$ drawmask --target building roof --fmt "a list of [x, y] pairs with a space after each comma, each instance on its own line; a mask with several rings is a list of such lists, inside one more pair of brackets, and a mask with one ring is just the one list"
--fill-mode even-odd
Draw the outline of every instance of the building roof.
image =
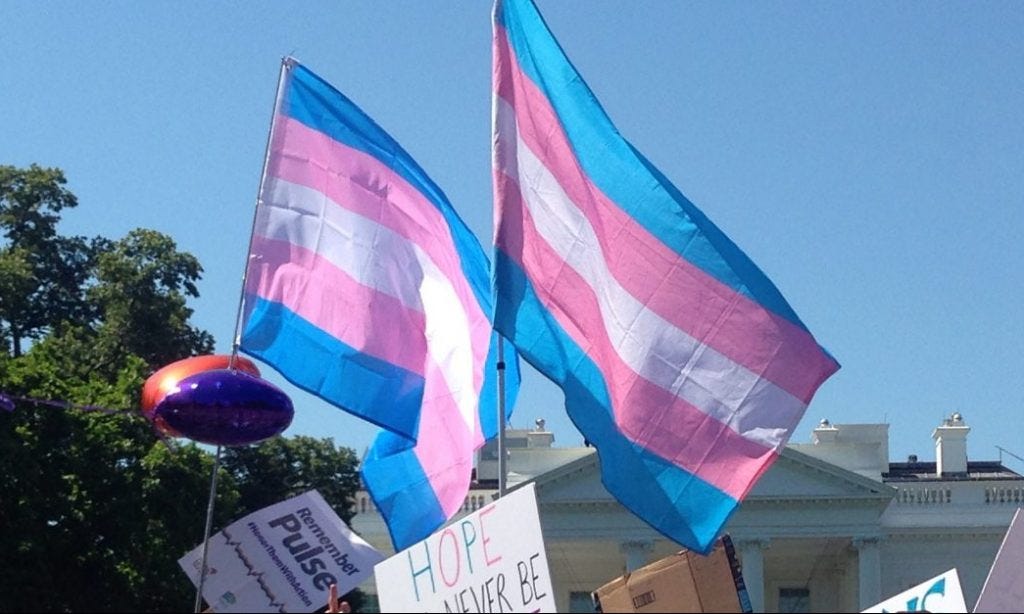
[[882, 474], [883, 481], [888, 482], [972, 481], [1003, 480], [1024, 480], [1023, 476], [1007, 468], [1000, 461], [967, 461], [967, 471], [963, 473], [947, 473], [937, 475], [937, 462], [901, 462], [889, 463], [889, 471]]

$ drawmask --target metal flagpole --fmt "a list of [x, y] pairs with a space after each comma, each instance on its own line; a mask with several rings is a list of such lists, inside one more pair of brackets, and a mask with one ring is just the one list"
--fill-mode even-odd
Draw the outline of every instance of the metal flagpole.
[[499, 334], [497, 347], [498, 351], [497, 369], [498, 417], [498, 498], [503, 497], [506, 493], [506, 477], [507, 479], [505, 428], [505, 365], [503, 349], [503, 338]]
[[208, 569], [208, 550], [214, 512], [214, 504], [215, 500], [221, 455], [221, 446], [217, 445], [215, 459], [212, 473], [205, 528], [204, 536], [202, 561], [197, 589], [194, 612], [197, 614], [201, 613], [202, 599], [202, 593]]
[[[263, 189], [267, 173], [276, 116], [279, 110], [287, 72], [296, 61], [290, 57], [284, 57], [282, 61], [271, 121], [266, 143], [264, 160], [249, 237], [238, 305], [231, 353], [229, 361], [229, 368], [234, 369], [240, 343], [240, 331], [245, 299], [245, 287], [247, 280], [253, 241]], [[207, 562], [208, 550], [214, 512], [217, 484], [222, 448], [217, 445], [209, 495], [205, 529], [204, 533], [202, 562], [195, 603], [195, 614], [201, 612], [202, 592], [208, 570]]]
[[260, 206], [262, 202], [262, 195], [268, 167], [276, 116], [279, 110], [287, 72], [297, 62], [290, 56], [282, 59], [270, 128], [268, 132], [263, 168], [262, 169], [246, 254], [245, 264], [243, 270], [242, 282], [236, 315], [235, 327], [229, 364], [229, 368], [234, 368], [240, 344], [241, 324], [245, 302], [245, 286], [247, 281], [249, 268], [252, 258], [252, 244]]

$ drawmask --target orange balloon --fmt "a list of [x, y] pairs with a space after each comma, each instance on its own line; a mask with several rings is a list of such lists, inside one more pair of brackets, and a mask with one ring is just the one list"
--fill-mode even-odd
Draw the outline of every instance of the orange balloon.
[[[180, 360], [162, 367], [147, 379], [142, 390], [141, 408], [144, 415], [152, 420], [154, 409], [171, 390], [175, 388], [180, 380], [200, 372], [215, 369], [228, 369], [231, 361], [230, 355], [201, 355]], [[259, 377], [260, 373], [256, 365], [250, 360], [241, 356], [235, 356], [234, 369]]]
[[160, 416], [148, 415], [150, 416], [155, 427], [159, 432], [168, 437], [180, 437], [184, 436], [180, 432], [168, 425], [164, 419]]

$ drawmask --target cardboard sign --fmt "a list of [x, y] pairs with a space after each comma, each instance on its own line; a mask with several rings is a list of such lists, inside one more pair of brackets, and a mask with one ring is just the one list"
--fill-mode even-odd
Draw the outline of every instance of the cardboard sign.
[[[203, 596], [213, 612], [308, 612], [326, 607], [329, 586], [337, 583], [339, 595], [346, 593], [368, 577], [376, 563], [384, 556], [350, 530], [317, 492], [313, 490], [254, 512], [233, 523], [210, 537], [207, 558], [207, 575], [203, 585]], [[194, 584], [198, 587], [202, 558], [202, 544], [181, 558], [179, 564]]]
[[537, 509], [534, 485], [529, 484], [455, 522], [415, 545], [378, 564], [374, 570], [380, 608], [382, 612], [555, 612], [555, 603]]
[[712, 552], [704, 556], [685, 550], [635, 570], [606, 584], [595, 591], [592, 596], [600, 612], [666, 613], [671, 612], [751, 612], [752, 610], [732, 544], [728, 536], [723, 536], [716, 543]]
[[861, 612], [909, 612], [924, 611], [936, 613], [966, 613], [967, 611], [958, 576], [955, 568], [944, 573], [869, 608]]
[[991, 568], [974, 609], [975, 612], [1018, 612], [1024, 603], [1024, 510], [1017, 509]]

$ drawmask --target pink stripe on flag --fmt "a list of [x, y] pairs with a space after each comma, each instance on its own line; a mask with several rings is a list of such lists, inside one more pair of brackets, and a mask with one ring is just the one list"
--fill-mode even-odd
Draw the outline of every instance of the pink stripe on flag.
[[[557, 254], [537, 232], [529, 212], [523, 205], [517, 183], [496, 170], [495, 180], [504, 205], [501, 215], [502, 224], [521, 224], [522, 228], [503, 228], [499, 247], [524, 269], [540, 299], [567, 333], [591, 358], [603, 372], [617, 423], [628, 439], [704, 480], [739, 500], [776, 456], [773, 449], [748, 439], [694, 406], [640, 376], [623, 362], [608, 336], [593, 289]], [[744, 422], [759, 420], [793, 426], [800, 416], [773, 416], [769, 411], [761, 410]]]
[[[809, 333], [718, 281], [671, 250], [623, 211], [594, 185], [580, 166], [554, 110], [545, 96], [514, 64], [509, 68], [511, 78], [498, 79], [499, 89], [496, 95], [506, 102], [506, 109], [514, 109], [519, 136], [558, 181], [562, 188], [595, 229], [610, 270], [617, 281], [638, 300], [667, 321], [753, 372], [758, 373], [807, 403], [823, 380], [836, 369], [834, 361], [823, 352]], [[504, 31], [498, 28], [496, 44], [508, 46]], [[513, 64], [517, 60], [510, 48], [507, 56]]]
[[[450, 282], [471, 324], [472, 354], [476, 364], [484, 364], [490, 342], [491, 325], [468, 285], [446, 220], [433, 204], [391, 169], [372, 156], [349, 147], [286, 116], [278, 115], [268, 175], [316, 190], [338, 205], [376, 222], [402, 236], [419, 247]], [[482, 374], [478, 369], [474, 375], [476, 389], [482, 385]]]
[[484, 442], [479, 420], [470, 432], [461, 417], [444, 373], [430, 356], [423, 333], [425, 325], [423, 313], [406, 307], [397, 299], [361, 284], [336, 266], [307, 249], [284, 242], [255, 236], [252, 252], [262, 255], [259, 264], [251, 267], [246, 290], [271, 301], [278, 302], [332, 336], [368, 355], [384, 360], [424, 377], [423, 401], [417, 442], [414, 451], [448, 518], [461, 507], [468, 487], [473, 461], [472, 451]]
[[423, 359], [427, 351], [424, 314], [401, 304], [396, 298], [365, 286], [331, 263], [310, 250], [281, 241], [254, 235], [252, 253], [260, 254], [261, 259], [251, 264], [245, 290], [273, 302], [279, 303], [331, 336], [364, 353], [396, 365], [418, 375], [424, 375]]
[[462, 506], [469, 488], [474, 461], [472, 452], [483, 444], [483, 436], [478, 420], [475, 433], [468, 432], [451, 397], [445, 390], [438, 396], [438, 389], [444, 387], [444, 380], [441, 373], [428, 369], [424, 390], [422, 410], [419, 426], [419, 436], [414, 451], [446, 517], [451, 518]]

